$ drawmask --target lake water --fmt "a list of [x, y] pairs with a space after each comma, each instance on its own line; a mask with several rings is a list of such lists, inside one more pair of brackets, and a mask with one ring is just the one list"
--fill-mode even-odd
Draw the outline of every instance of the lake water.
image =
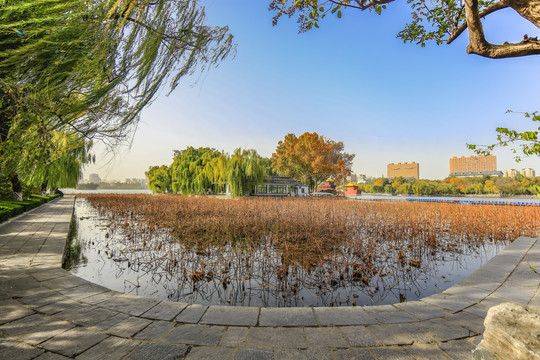
[[540, 198], [534, 197], [492, 197], [488, 196], [484, 197], [470, 196], [455, 197], [449, 196], [406, 196], [398, 195], [394, 196], [390, 195], [374, 194], [362, 194], [355, 196], [349, 197], [350, 199], [359, 200], [366, 200], [407, 201], [413, 200], [414, 201], [427, 201], [431, 200], [438, 201], [453, 201], [457, 202], [461, 201], [465, 203], [470, 202], [488, 202], [511, 203], [524, 203], [540, 205]]
[[60, 191], [67, 195], [72, 194], [129, 194], [150, 194], [153, 192], [149, 189], [104, 189], [88, 190], [84, 190], [69, 188], [61, 188]]
[[[126, 241], [126, 235], [119, 231], [114, 232], [110, 230], [111, 219], [101, 215], [85, 200], [79, 198], [76, 202], [77, 232], [77, 242], [81, 251], [78, 259], [72, 259], [75, 264], [70, 271], [80, 277], [114, 290], [161, 300], [176, 301], [209, 305], [214, 304], [246, 306], [274, 306], [281, 307], [314, 306], [379, 305], [415, 300], [440, 292], [460, 282], [488, 261], [505, 247], [504, 243], [485, 242], [476, 246], [464, 246], [445, 252], [435, 252], [424, 260], [422, 270], [409, 266], [396, 266], [378, 274], [365, 283], [358, 279], [351, 281], [328, 282], [322, 274], [326, 270], [320, 266], [309, 271], [299, 270], [314, 279], [303, 283], [294, 292], [290, 291], [290, 283], [286, 287], [274, 278], [264, 282], [264, 274], [246, 274], [243, 270], [249, 260], [248, 256], [235, 248], [225, 248], [219, 255], [186, 249], [177, 241], [165, 241], [154, 251], [143, 251]], [[193, 271], [190, 259], [208, 264], [207, 270], [213, 268], [213, 277], [209, 278], [204, 274], [201, 281], [191, 281]], [[227, 276], [221, 275], [221, 270], [212, 267], [217, 257], [228, 259]], [[187, 258], [178, 260], [183, 265], [173, 266], [169, 260], [172, 254], [183, 253]], [[258, 251], [279, 258], [279, 254], [274, 254], [265, 247], [250, 253], [255, 260]], [[126, 251], [129, 246], [134, 246], [135, 255]]]

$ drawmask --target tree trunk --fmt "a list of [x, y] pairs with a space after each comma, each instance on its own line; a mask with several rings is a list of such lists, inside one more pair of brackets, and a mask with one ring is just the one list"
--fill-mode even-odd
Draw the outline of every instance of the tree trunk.
[[16, 115], [16, 103], [14, 93], [8, 93], [7, 89], [3, 88], [0, 88], [0, 99], [2, 103], [0, 110], [0, 142], [4, 142], [7, 138], [9, 133], [11, 119]]
[[48, 182], [46, 179], [42, 184], [41, 189], [41, 195], [45, 196], [47, 192], [47, 188]]
[[23, 200], [22, 191], [22, 185], [19, 179], [17, 174], [15, 174], [10, 177], [11, 185], [12, 183], [12, 188], [14, 195], [14, 199], [18, 201], [22, 201]]
[[524, 18], [528, 20], [533, 24], [539, 28], [540, 28], [540, 0], [507, 0], [509, 6], [517, 12]]

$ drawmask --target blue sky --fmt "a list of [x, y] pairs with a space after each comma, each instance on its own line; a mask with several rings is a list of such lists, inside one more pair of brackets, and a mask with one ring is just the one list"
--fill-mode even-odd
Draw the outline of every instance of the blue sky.
[[[207, 146], [230, 152], [239, 147], [256, 149], [261, 155], [269, 157], [287, 133], [314, 132], [345, 143], [346, 152], [357, 154], [353, 164], [353, 172], [374, 176], [386, 175], [386, 164], [394, 162], [419, 162], [421, 178], [440, 179], [448, 176], [450, 157], [472, 155], [465, 143], [487, 144], [496, 140], [495, 128], [499, 126], [527, 129], [532, 124], [518, 114], [505, 114], [506, 110], [525, 111], [540, 110], [537, 87], [540, 81], [539, 56], [494, 60], [466, 54], [467, 31], [451, 45], [429, 45], [424, 48], [411, 44], [405, 44], [395, 36], [410, 18], [410, 10], [405, 2], [391, 4], [381, 16], [369, 12], [345, 11], [342, 19], [326, 18], [318, 29], [298, 35], [296, 19], [282, 18], [276, 27], [271, 26], [272, 15], [265, 0], [207, 0], [208, 24], [229, 26], [237, 44], [237, 57], [225, 61], [217, 67], [188, 78], [168, 97], [163, 93], [144, 113], [130, 148], [121, 149], [113, 156], [96, 147], [97, 163], [85, 169], [85, 177], [94, 172], [107, 179], [142, 178], [150, 165], [171, 164], [173, 149]], [[540, 30], [511, 11], [504, 10], [489, 16], [484, 25], [488, 40], [495, 43], [520, 41], [524, 34], [539, 36]], [[540, 172], [540, 158], [529, 158], [517, 165], [509, 149], [496, 151], [499, 169], [531, 167]]]

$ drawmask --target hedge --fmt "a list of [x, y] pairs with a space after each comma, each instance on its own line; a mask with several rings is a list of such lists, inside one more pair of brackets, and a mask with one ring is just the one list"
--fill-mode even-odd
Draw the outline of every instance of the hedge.
[[0, 222], [6, 221], [8, 219], [14, 216], [19, 215], [26, 211], [36, 208], [42, 204], [52, 200], [61, 196], [60, 194], [55, 194], [46, 196], [36, 195], [31, 195], [29, 199], [21, 201], [4, 200], [0, 200]]

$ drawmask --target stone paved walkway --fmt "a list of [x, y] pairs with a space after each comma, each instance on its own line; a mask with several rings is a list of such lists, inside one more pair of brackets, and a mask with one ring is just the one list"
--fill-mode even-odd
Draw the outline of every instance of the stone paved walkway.
[[164, 359], [385, 359], [468, 359], [483, 330], [483, 321], [489, 306], [510, 301], [525, 305], [540, 306], [539, 279], [529, 268], [529, 264], [540, 269], [540, 241], [534, 238], [519, 238], [466, 280], [442, 293], [418, 301], [382, 306], [326, 308], [259, 308], [191, 305], [161, 301], [115, 292], [72, 275], [60, 267], [74, 205], [74, 197], [64, 197], [0, 226], [0, 359]]

